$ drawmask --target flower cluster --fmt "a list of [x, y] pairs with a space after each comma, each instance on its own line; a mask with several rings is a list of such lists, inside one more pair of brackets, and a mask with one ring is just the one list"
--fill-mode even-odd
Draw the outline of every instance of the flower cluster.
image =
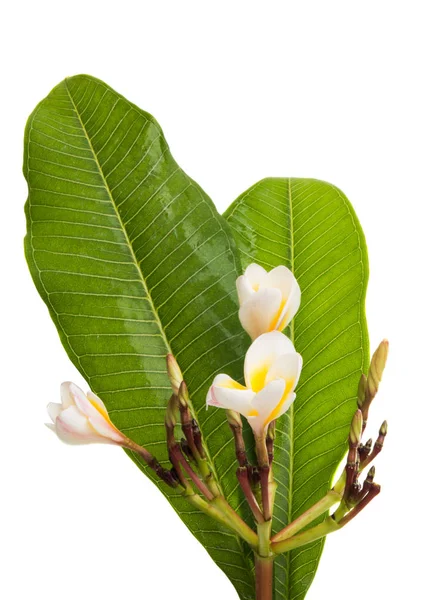
[[294, 391], [300, 376], [302, 365], [302, 357], [297, 353], [291, 340], [281, 332], [290, 322], [299, 308], [301, 295], [298, 283], [290, 270], [282, 266], [277, 267], [268, 272], [256, 264], [251, 264], [243, 275], [236, 280], [240, 306], [239, 315], [241, 323], [254, 341], [246, 353], [244, 368], [245, 386], [222, 373], [216, 376], [207, 396], [207, 405], [220, 407], [235, 411], [243, 415], [248, 421], [256, 436], [265, 435], [271, 422], [287, 411], [296, 397]]

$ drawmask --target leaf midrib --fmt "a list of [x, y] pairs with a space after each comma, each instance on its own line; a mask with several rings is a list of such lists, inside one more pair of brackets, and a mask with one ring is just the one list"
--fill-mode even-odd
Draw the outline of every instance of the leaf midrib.
[[[288, 525], [292, 520], [293, 477], [294, 467], [294, 407], [295, 401], [290, 408], [290, 458], [289, 488], [288, 507]], [[289, 207], [290, 229], [290, 254], [291, 270], [295, 276], [294, 261], [294, 240], [293, 217], [292, 192], [291, 185], [291, 178], [288, 178], [288, 195]], [[289, 592], [290, 589], [290, 582], [291, 560], [286, 560], [286, 587]], [[294, 344], [295, 334], [294, 324], [296, 319], [294, 317], [291, 322], [290, 333], [290, 337], [293, 344]]]

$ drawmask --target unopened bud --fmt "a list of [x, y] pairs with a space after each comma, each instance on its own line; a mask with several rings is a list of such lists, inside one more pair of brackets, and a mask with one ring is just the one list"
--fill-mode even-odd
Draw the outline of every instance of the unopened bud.
[[360, 461], [363, 462], [369, 455], [371, 451], [372, 447], [373, 444], [372, 439], [369, 439], [364, 446], [362, 443], [358, 449], [358, 452], [360, 457]]
[[366, 479], [367, 484], [368, 483], [372, 483], [374, 479], [375, 475], [375, 468], [373, 465], [368, 472]]
[[387, 434], [388, 425], [386, 419], [382, 424], [379, 431], [379, 435], [385, 437]]
[[175, 358], [172, 354], [168, 354], [166, 358], [167, 362], [167, 369], [168, 375], [172, 388], [174, 394], [178, 395], [179, 388], [183, 380], [182, 374], [178, 364]]
[[178, 393], [178, 398], [180, 405], [180, 406], [185, 407], [184, 408], [188, 406], [189, 401], [189, 397], [188, 390], [186, 383], [182, 381], [179, 388]]
[[175, 427], [177, 422], [178, 408], [178, 397], [173, 394], [169, 400], [166, 411], [165, 418], [165, 423], [167, 427]]
[[375, 484], [373, 482], [375, 475], [375, 467], [373, 466], [368, 472], [365, 480], [363, 486], [363, 494], [362, 492], [363, 497], [372, 489]]
[[387, 340], [383, 340], [376, 350], [372, 357], [367, 380], [367, 393], [370, 401], [374, 398], [378, 390], [386, 363], [388, 355], [388, 351], [389, 345]]
[[273, 441], [274, 441], [276, 433], [276, 421], [274, 420], [270, 422], [267, 433], [267, 438]]
[[362, 374], [359, 382], [357, 400], [358, 408], [360, 408], [361, 409], [364, 403], [366, 395], [367, 383], [367, 378], [365, 374]]
[[358, 445], [361, 438], [363, 419], [361, 410], [358, 409], [355, 413], [352, 420], [350, 429], [349, 438], [350, 444], [354, 445]]
[[164, 471], [163, 474], [162, 478], [164, 482], [168, 484], [169, 486], [174, 488], [178, 487], [179, 484], [180, 486], [180, 481], [175, 469], [172, 468], [170, 471]]
[[242, 420], [240, 414], [232, 410], [226, 410], [226, 414], [228, 422], [231, 427], [242, 428]]

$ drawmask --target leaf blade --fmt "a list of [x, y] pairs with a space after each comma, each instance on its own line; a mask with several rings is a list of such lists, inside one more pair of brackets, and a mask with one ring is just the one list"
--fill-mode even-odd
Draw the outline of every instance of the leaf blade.
[[[275, 451], [274, 472], [278, 484], [274, 522], [275, 527], [282, 528], [324, 495], [330, 485], [331, 478], [344, 453], [349, 423], [354, 408], [359, 375], [368, 363], [368, 340], [364, 308], [365, 293], [368, 276], [367, 256], [364, 237], [352, 207], [341, 191], [329, 184], [313, 180], [272, 178], [261, 181], [241, 195], [225, 213], [239, 248], [244, 269], [250, 262], [257, 262], [267, 269], [284, 264], [294, 271], [302, 291], [302, 304], [290, 330], [290, 335], [304, 360], [304, 368], [297, 390], [297, 399], [287, 415], [279, 420]], [[314, 577], [324, 544], [322, 540], [278, 558], [275, 567], [275, 598], [303, 599]]]
[[[193, 407], [220, 484], [234, 506], [240, 501], [234, 473], [227, 465], [232, 461], [231, 435], [219, 411], [205, 415], [205, 392], [214, 374], [224, 369], [239, 378], [246, 339], [238, 324], [234, 282], [239, 264], [227, 224], [216, 212], [208, 196], [175, 164], [157, 121], [98, 80], [82, 75], [61, 82], [36, 108], [27, 125], [24, 171], [28, 184], [26, 255], [35, 283], [49, 309], [68, 354], [93, 389], [103, 398], [115, 423], [133, 439], [151, 449], [163, 462], [167, 456], [163, 425], [165, 405], [171, 392], [165, 369], [165, 356], [170, 351], [177, 357], [192, 395]], [[158, 484], [191, 530], [233, 582], [242, 598], [252, 597], [251, 564], [240, 541], [215, 522], [195, 511]]]

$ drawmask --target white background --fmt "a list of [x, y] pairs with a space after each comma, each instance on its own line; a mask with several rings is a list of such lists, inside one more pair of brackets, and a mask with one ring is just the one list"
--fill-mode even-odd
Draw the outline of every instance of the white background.
[[307, 600], [388, 597], [418, 598], [421, 573], [421, 496], [422, 366], [422, 155], [423, 123], [421, 3], [380, 1], [212, 2], [186, 1], [10, 2], [3, 8], [1, 50], [2, 293], [1, 496], [1, 561], [0, 596], [6, 600], [121, 598], [236, 599], [235, 590], [155, 489], [121, 451], [108, 447], [68, 447], [58, 442], [44, 426], [46, 403], [57, 400], [60, 381], [70, 379], [86, 386], [64, 353], [47, 311], [30, 280], [23, 257], [25, 183], [20, 171], [24, 123], [37, 102], [66, 76], [85, 72], [102, 79], [159, 120], [176, 160], [210, 194], [221, 211], [246, 188], [265, 176], [315, 177], [337, 184], [353, 202], [367, 236], [371, 266], [367, 308], [372, 350], [384, 336], [392, 343], [389, 364], [371, 424], [373, 435], [385, 416], [391, 424], [385, 450], [377, 462], [377, 478], [384, 491], [350, 527], [328, 538], [322, 561]]

